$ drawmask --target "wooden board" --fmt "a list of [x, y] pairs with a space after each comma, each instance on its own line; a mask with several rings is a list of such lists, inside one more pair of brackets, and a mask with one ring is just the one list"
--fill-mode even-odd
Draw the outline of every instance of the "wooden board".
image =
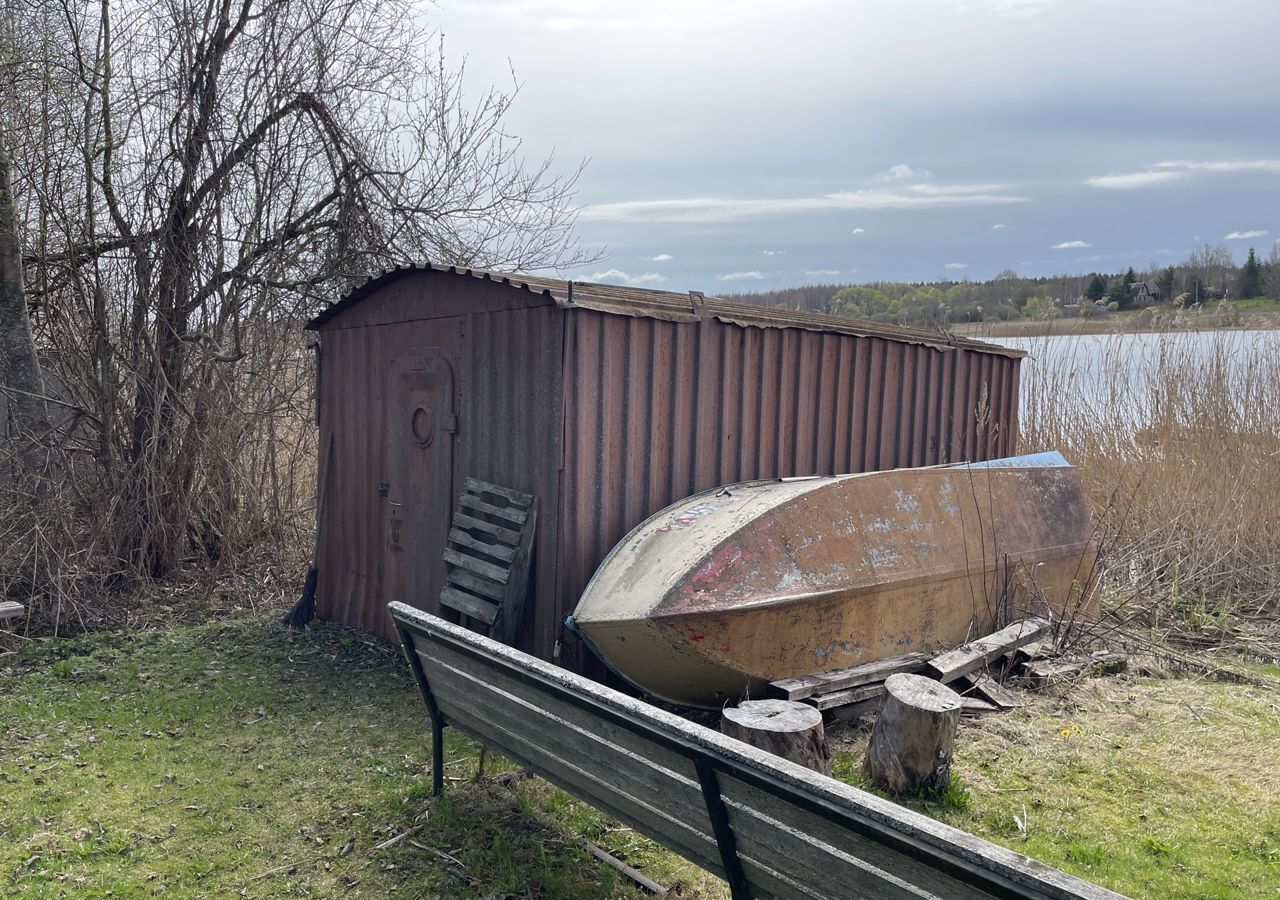
[[[726, 875], [725, 858], [746, 875], [735, 897], [888, 898], [973, 898], [997, 896], [1054, 900], [1116, 898], [1115, 894], [872, 795], [857, 790], [407, 606], [394, 602], [389, 608], [406, 641], [424, 693], [444, 720], [715, 874]], [[712, 792], [712, 808], [725, 808], [728, 821], [712, 819], [704, 789]], [[728, 835], [732, 843], [721, 846], [715, 835]]]
[[890, 675], [898, 673], [916, 673], [924, 668], [927, 659], [923, 653], [911, 653], [906, 655], [887, 658], [851, 667], [772, 682], [769, 687], [769, 696], [776, 699], [802, 700], [812, 696], [855, 687], [884, 680]]
[[808, 702], [812, 703], [820, 710], [826, 711], [842, 706], [861, 703], [865, 701], [878, 701], [884, 693], [884, 681], [877, 683], [816, 696], [808, 698]]
[[25, 607], [20, 603], [9, 601], [0, 601], [0, 621], [23, 618], [25, 615]]
[[955, 688], [971, 696], [975, 695], [1001, 709], [1013, 709], [1025, 705], [1025, 700], [1017, 693], [1003, 686], [990, 676], [984, 673], [974, 672], [957, 680]]
[[530, 560], [537, 519], [537, 505], [534, 496], [468, 476], [452, 523], [444, 556], [446, 564], [446, 584], [440, 595], [441, 606], [464, 616], [472, 624], [508, 643], [515, 643], [528, 585]]
[[1016, 648], [1039, 640], [1050, 632], [1051, 624], [1049, 620], [1038, 617], [1029, 617], [1006, 627], [987, 636], [968, 643], [931, 659], [924, 670], [926, 674], [945, 684], [981, 668], [997, 657]]

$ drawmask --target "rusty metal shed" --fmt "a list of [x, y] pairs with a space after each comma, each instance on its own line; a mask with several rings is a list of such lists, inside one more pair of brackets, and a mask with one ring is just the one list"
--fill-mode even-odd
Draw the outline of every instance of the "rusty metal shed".
[[368, 281], [308, 323], [320, 338], [318, 413], [322, 449], [332, 444], [332, 464], [320, 538], [318, 615], [391, 637], [385, 604], [396, 599], [435, 613], [445, 574], [442, 552], [463, 477], [471, 476], [534, 494], [540, 503], [529, 600], [519, 632], [521, 648], [561, 663], [574, 671], [601, 674], [591, 655], [562, 625], [600, 561], [627, 531], [668, 504], [716, 485], [758, 478], [846, 473], [1008, 456], [1015, 452], [1020, 352], [940, 333], [674, 293], [427, 265], [393, 270]]

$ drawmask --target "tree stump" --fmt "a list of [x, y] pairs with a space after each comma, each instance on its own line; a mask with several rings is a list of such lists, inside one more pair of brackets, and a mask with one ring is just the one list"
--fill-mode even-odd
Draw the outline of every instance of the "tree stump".
[[813, 706], [799, 702], [779, 700], [743, 701], [738, 707], [725, 709], [722, 714], [721, 732], [765, 751], [780, 756], [829, 776], [830, 772], [830, 752], [826, 742], [821, 712]]
[[936, 791], [945, 787], [949, 780], [954, 742], [962, 706], [961, 697], [951, 689], [926, 677], [910, 674], [894, 674], [885, 681], [886, 691], [863, 764], [863, 773], [879, 786], [893, 793], [921, 790]]

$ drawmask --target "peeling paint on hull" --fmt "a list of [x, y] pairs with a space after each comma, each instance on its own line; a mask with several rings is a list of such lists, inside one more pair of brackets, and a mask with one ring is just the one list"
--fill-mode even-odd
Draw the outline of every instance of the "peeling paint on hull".
[[582, 596], [574, 616], [577, 629], [615, 670], [646, 692], [676, 703], [713, 708], [746, 695], [760, 696], [768, 681], [835, 669], [905, 652], [953, 646], [1026, 612], [1096, 615], [1095, 599], [1084, 589], [1095, 567], [1091, 523], [1077, 469], [1062, 463], [912, 469], [786, 482], [751, 482], [698, 494], [660, 512], [633, 530], [604, 561]]

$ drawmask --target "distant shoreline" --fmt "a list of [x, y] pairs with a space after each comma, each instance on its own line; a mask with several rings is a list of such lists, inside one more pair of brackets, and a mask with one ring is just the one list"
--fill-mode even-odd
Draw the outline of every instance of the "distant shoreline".
[[955, 323], [950, 330], [958, 336], [980, 338], [1065, 336], [1212, 331], [1236, 331], [1280, 329], [1280, 312], [1242, 311], [1228, 321], [1215, 310], [1186, 312], [1150, 308], [1109, 314], [1104, 318], [1065, 317], [1045, 320], [1018, 320], [1002, 322]]

